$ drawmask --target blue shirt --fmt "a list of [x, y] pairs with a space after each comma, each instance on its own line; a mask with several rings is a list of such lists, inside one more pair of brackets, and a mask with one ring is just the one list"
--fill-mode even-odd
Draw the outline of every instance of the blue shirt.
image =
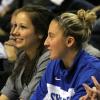
[[63, 62], [60, 60], [52, 60], [48, 65], [45, 73], [39, 84], [39, 85], [35, 93], [31, 96], [31, 100], [79, 100], [80, 97], [86, 94], [86, 93], [83, 86], [81, 85], [84, 83], [86, 83], [92, 87], [93, 85], [93, 83], [91, 79], [91, 76], [95, 76], [100, 82], [100, 60], [82, 50], [80, 50], [80, 51], [77, 55], [72, 65], [71, 66], [71, 70], [67, 69], [65, 69]]

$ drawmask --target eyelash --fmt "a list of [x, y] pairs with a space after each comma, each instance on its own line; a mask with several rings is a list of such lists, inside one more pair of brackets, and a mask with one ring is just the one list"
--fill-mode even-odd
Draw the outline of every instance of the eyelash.
[[11, 28], [15, 28], [18, 27], [22, 29], [28, 28], [27, 27], [23, 25], [19, 25], [19, 26], [16, 24], [11, 24]]
[[55, 36], [53, 34], [49, 34], [49, 37], [52, 38]]
[[19, 27], [23, 28], [27, 28], [28, 27], [22, 26]]

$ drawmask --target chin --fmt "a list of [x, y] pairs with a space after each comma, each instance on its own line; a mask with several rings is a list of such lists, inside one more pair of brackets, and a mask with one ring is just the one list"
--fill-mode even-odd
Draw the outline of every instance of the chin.
[[21, 47], [22, 46], [16, 45], [16, 48], [20, 49]]
[[24, 47], [20, 45], [16, 45], [17, 50], [18, 49], [22, 49]]
[[50, 56], [50, 59], [53, 60], [58, 59], [58, 57], [54, 56]]

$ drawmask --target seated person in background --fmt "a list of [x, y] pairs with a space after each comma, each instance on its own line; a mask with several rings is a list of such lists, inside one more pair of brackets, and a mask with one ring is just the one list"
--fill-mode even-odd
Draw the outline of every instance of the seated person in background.
[[99, 79], [100, 81], [100, 60], [94, 56], [90, 55], [90, 54], [83, 50], [82, 46], [84, 42], [85, 42], [90, 38], [91, 34], [91, 27], [94, 22], [96, 19], [96, 14], [92, 10], [88, 11], [82, 10], [80, 10], [76, 13], [78, 14], [72, 13], [64, 13], [57, 17], [52, 20], [49, 26], [48, 35], [48, 36], [45, 41], [44, 45], [47, 47], [50, 52], [50, 56], [51, 60], [48, 65], [44, 74], [39, 84], [35, 93], [34, 92], [30, 99], [31, 100], [60, 100], [58, 99], [65, 100], [79, 100], [80, 97], [86, 94], [86, 92], [83, 86], [83, 83], [87, 83], [89, 86], [93, 86], [93, 82], [91, 80], [91, 75], [96, 77], [98, 81]]
[[13, 43], [15, 48], [16, 47], [18, 51], [22, 51], [21, 52], [16, 60], [14, 69], [11, 74], [1, 92], [0, 100], [18, 100], [19, 98], [24, 100], [28, 100], [32, 92], [34, 92], [40, 79], [42, 75], [45, 70], [47, 64], [49, 60], [49, 54], [45, 48], [44, 47], [44, 41], [47, 35], [48, 26], [50, 22], [53, 17], [53, 14], [45, 8], [41, 6], [36, 5], [28, 5], [26, 6], [16, 10], [13, 15], [15, 16], [14, 21], [14, 23], [12, 23], [11, 33], [10, 34], [10, 39], [15, 43]]
[[10, 7], [10, 6], [13, 2], [15, 0], [1, 0], [0, 5], [0, 17], [2, 17], [9, 11]]
[[84, 83], [83, 85], [85, 89], [87, 94], [86, 95], [81, 97], [80, 100], [100, 100], [100, 85], [94, 76], [91, 77], [93, 81], [95, 86], [91, 88], [92, 87], [90, 87], [86, 84]]
[[100, 49], [100, 18], [98, 18], [95, 23], [94, 27], [93, 28], [93, 34], [90, 40], [90, 43], [94, 45], [93, 46], [97, 48], [99, 51]]
[[2, 89], [5, 84], [7, 79], [11, 73], [12, 70], [14, 66], [13, 66], [15, 61], [17, 57], [17, 54], [16, 49], [13, 45], [12, 43], [14, 43], [10, 40], [8, 41], [3, 45], [4, 44], [0, 43], [0, 91]]
[[[14, 68], [14, 63], [17, 57], [17, 50], [15, 46], [14, 47], [14, 43], [13, 40], [9, 40], [7, 41], [4, 43], [3, 44], [1, 40], [0, 43], [0, 91], [2, 89], [5, 84], [7, 79], [11, 73], [13, 68]], [[13, 25], [14, 21], [14, 14], [11, 19], [11, 22]]]
[[100, 13], [100, 6], [98, 6], [96, 7], [92, 10], [97, 11], [96, 16], [97, 14], [97, 19], [92, 27], [93, 27], [92, 32], [92, 34], [90, 40], [89, 40], [87, 45], [87, 42], [84, 46], [85, 50], [91, 54], [96, 56], [96, 57], [100, 58], [100, 45], [99, 47], [100, 41], [100, 18], [98, 18], [99, 17], [98, 13], [99, 11]]
[[4, 43], [6, 41], [9, 39], [9, 34], [7, 33], [10, 33], [10, 21], [12, 14], [15, 10], [15, 9], [19, 8], [19, 0], [0, 0], [0, 42]]

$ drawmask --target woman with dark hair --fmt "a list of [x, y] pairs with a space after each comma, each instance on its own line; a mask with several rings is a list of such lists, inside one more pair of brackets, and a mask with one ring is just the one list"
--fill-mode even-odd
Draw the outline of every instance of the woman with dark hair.
[[0, 100], [18, 100], [19, 98], [24, 100], [28, 100], [32, 92], [34, 92], [41, 77], [46, 67], [46, 65], [49, 60], [49, 54], [46, 50], [43, 45], [45, 39], [47, 35], [48, 26], [50, 22], [53, 17], [53, 14], [45, 8], [41, 6], [34, 5], [28, 5], [26, 6], [16, 10], [13, 14], [12, 19], [14, 15], [14, 18], [12, 24], [10, 36], [10, 40], [14, 41], [13, 42], [13, 45], [18, 51], [19, 52], [18, 57], [16, 60], [14, 69], [11, 74], [1, 92]]

